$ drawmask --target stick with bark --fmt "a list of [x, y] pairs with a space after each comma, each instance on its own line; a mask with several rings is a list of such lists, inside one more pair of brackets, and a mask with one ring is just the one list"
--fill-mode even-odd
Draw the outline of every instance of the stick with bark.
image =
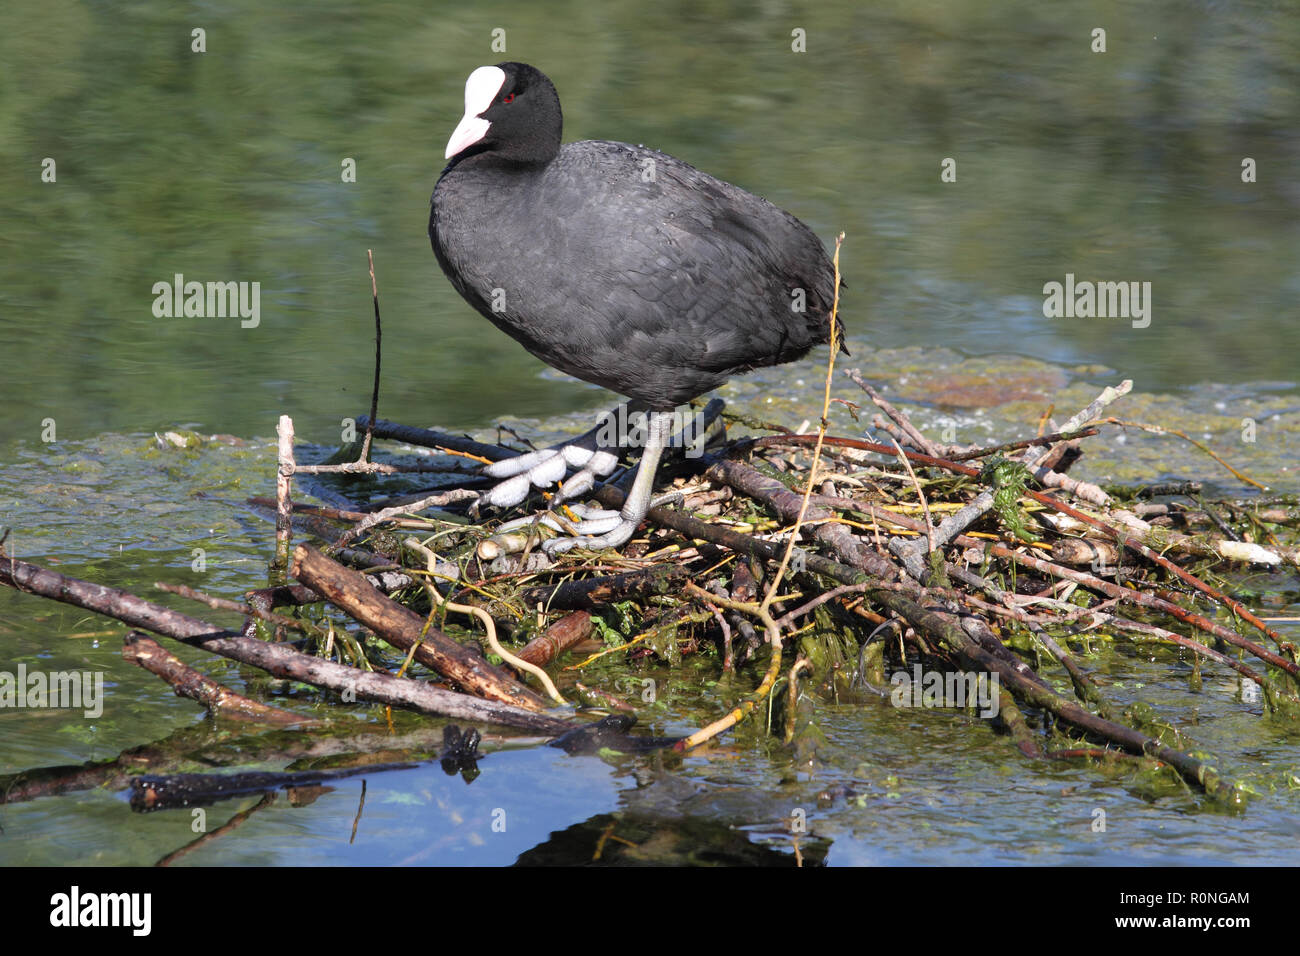
[[189, 666], [166, 650], [152, 638], [134, 629], [126, 635], [122, 658], [160, 677], [172, 686], [178, 696], [185, 696], [200, 702], [211, 714], [240, 719], [255, 720], [278, 724], [317, 726], [323, 722], [263, 704], [234, 692]]
[[291, 574], [399, 650], [406, 651], [415, 646], [415, 659], [482, 697], [537, 711], [546, 710], [546, 701], [530, 689], [492, 666], [486, 660], [435, 628], [429, 627], [426, 634], [424, 618], [380, 593], [363, 574], [347, 568], [308, 546], [300, 545], [294, 551]]
[[363, 699], [437, 715], [516, 727], [538, 733], [562, 733], [581, 724], [518, 707], [437, 688], [424, 683], [361, 670], [303, 654], [292, 649], [227, 632], [207, 622], [165, 608], [125, 591], [77, 579], [4, 555], [0, 559], [0, 583], [16, 589], [92, 610], [136, 627], [173, 638], [213, 653], [259, 668], [279, 678], [299, 681], [338, 692], [350, 699]]

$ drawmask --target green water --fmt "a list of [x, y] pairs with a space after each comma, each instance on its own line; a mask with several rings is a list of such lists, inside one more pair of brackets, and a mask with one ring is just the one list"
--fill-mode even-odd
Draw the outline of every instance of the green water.
[[[1132, 377], [1137, 388], [1116, 414], [1180, 427], [1277, 490], [1299, 491], [1300, 409], [1294, 368], [1300, 339], [1300, 194], [1292, 173], [1300, 147], [1300, 17], [1271, 4], [885, 3], [340, 4], [276, 9], [257, 4], [49, 3], [0, 8], [0, 399], [0, 525], [12, 528], [11, 552], [96, 581], [144, 590], [161, 577], [231, 596], [262, 581], [270, 531], [242, 499], [272, 492], [274, 420], [291, 413], [303, 440], [335, 446], [342, 421], [369, 403], [372, 325], [366, 249], [374, 249], [386, 324], [382, 416], [489, 434], [501, 419], [540, 439], [585, 420], [607, 396], [543, 368], [459, 300], [434, 263], [425, 234], [428, 200], [471, 68], [504, 59], [531, 61], [554, 78], [564, 106], [566, 138], [609, 138], [654, 145], [797, 213], [829, 244], [841, 229], [851, 359], [927, 426], [964, 442], [1028, 435], [1048, 403], [1067, 416], [1105, 384]], [[530, 751], [494, 752], [472, 786], [432, 768], [372, 776], [357, 842], [347, 843], [361, 788], [355, 779], [299, 809], [281, 802], [189, 859], [198, 862], [510, 862], [533, 847], [562, 853], [617, 815], [659, 859], [682, 859], [704, 844], [743, 858], [728, 836], [736, 826], [752, 846], [789, 859], [791, 809], [805, 808], [812, 825], [802, 850], [828, 862], [1287, 862], [1296, 831], [1297, 735], [1217, 677], [1192, 695], [1170, 656], [1123, 673], [1260, 793], [1244, 815], [1209, 814], [1176, 786], [1156, 790], [1082, 767], [1032, 765], [965, 718], [826, 704], [822, 726], [832, 744], [811, 769], [751, 731], [673, 766]], [[0, 664], [102, 670], [109, 699], [97, 722], [53, 711], [0, 713], [0, 772], [107, 757], [201, 722], [196, 708], [120, 658], [120, 630], [83, 612], [0, 591]], [[89, 792], [0, 808], [0, 862], [151, 862], [193, 837], [185, 815], [132, 815], [117, 793]], [[1212, 462], [1179, 443], [1133, 433], [1100, 441], [1079, 472], [1092, 480], [1194, 477], [1229, 495], [1247, 490]], [[1152, 320], [1043, 317], [1043, 284], [1077, 279], [1151, 282]], [[818, 413], [819, 354], [812, 361], [735, 382], [721, 392], [732, 404], [793, 425]], [[261, 283], [260, 320], [155, 317], [153, 285], [186, 279]], [[704, 688], [681, 690], [651, 716], [652, 732], [683, 732], [721, 712]], [[156, 451], [150, 433], [180, 424], [236, 437], [192, 452]], [[1257, 582], [1272, 614], [1295, 616], [1300, 582], [1284, 573]], [[1100, 838], [1087, 828], [1098, 805], [1122, 823]], [[1107, 53], [1091, 52], [1093, 28], [1106, 28]], [[806, 30], [807, 53], [791, 52], [793, 29]], [[213, 674], [242, 687], [238, 672], [216, 663]], [[944, 159], [956, 160], [957, 182], [940, 181]], [[506, 30], [506, 53], [489, 49], [495, 28]], [[1257, 182], [1242, 183], [1243, 158], [1255, 160]], [[512, 822], [503, 833], [489, 825], [500, 806]], [[206, 53], [191, 52], [193, 29], [205, 30]], [[341, 181], [344, 161], [356, 161], [356, 183]], [[212, 810], [216, 821], [254, 800]], [[837, 411], [841, 434], [861, 428]]]
[[[461, 106], [463, 79], [475, 65], [513, 57], [538, 64], [556, 80], [566, 115], [566, 138], [617, 138], [655, 146], [768, 197], [806, 220], [828, 244], [844, 229], [845, 319], [854, 347], [942, 344], [1123, 368], [1148, 389], [1175, 389], [1204, 382], [1294, 381], [1300, 192], [1291, 173], [1300, 143], [1300, 20], [1271, 5], [915, 4], [698, 4], [322, 3], [278, 10], [259, 4], [51, 3], [8, 3], [0, 13], [0, 156], [0, 352], [5, 358], [3, 438], [39, 439], [41, 420], [54, 417], [64, 438], [193, 422], [210, 431], [266, 434], [286, 411], [306, 438], [334, 441], [339, 419], [364, 405], [370, 377], [368, 248], [374, 248], [389, 339], [384, 406], [404, 419], [473, 427], [510, 412], [544, 416], [594, 403], [586, 385], [538, 378], [539, 365], [462, 303], [436, 268], [426, 240], [427, 202]], [[1041, 287], [1070, 273], [1082, 279], [1153, 282], [1153, 324], [1139, 331], [1118, 320], [1044, 319]], [[155, 319], [152, 286], [177, 274], [201, 281], [260, 281], [262, 318], [255, 330], [230, 319]], [[1091, 29], [1107, 28], [1107, 53], [1091, 53]], [[1242, 157], [1257, 161], [1257, 183], [1241, 183]], [[807, 31], [808, 53], [790, 52], [794, 28]], [[940, 182], [941, 161], [957, 160], [957, 182]], [[206, 30], [206, 53], [189, 52], [195, 27]], [[506, 54], [490, 50], [493, 28], [506, 30]], [[55, 159], [57, 183], [41, 182], [41, 161]], [[340, 181], [345, 159], [356, 160], [357, 182]]]

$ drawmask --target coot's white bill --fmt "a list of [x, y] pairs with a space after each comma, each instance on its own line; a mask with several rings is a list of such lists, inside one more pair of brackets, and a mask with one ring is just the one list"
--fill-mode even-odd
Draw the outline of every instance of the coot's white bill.
[[480, 114], [489, 109], [505, 82], [507, 76], [501, 68], [493, 66], [484, 66], [473, 71], [467, 79], [465, 90], [465, 113], [450, 138], [443, 158], [449, 159], [483, 138], [490, 127], [490, 122], [481, 118]]

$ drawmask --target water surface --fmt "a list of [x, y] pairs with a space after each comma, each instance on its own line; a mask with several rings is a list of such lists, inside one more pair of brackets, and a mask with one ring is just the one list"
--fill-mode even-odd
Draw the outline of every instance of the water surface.
[[[242, 500], [272, 490], [274, 421], [285, 412], [323, 455], [369, 401], [372, 325], [366, 249], [375, 250], [385, 323], [383, 416], [488, 434], [502, 420], [541, 440], [584, 422], [609, 396], [546, 369], [462, 303], [439, 271], [427, 244], [427, 204], [470, 69], [507, 58], [531, 62], [554, 78], [564, 105], [567, 137], [645, 142], [771, 199], [806, 220], [829, 246], [841, 229], [851, 359], [926, 426], [965, 442], [1028, 435], [1048, 404], [1067, 415], [1121, 377], [1137, 383], [1118, 415], [1183, 428], [1274, 488], [1295, 493], [1300, 427], [1295, 365], [1300, 338], [1300, 192], [1292, 175], [1300, 149], [1300, 18], [1273, 4], [902, 3], [732, 4], [323, 3], [279, 10], [244, 1], [194, 6], [47, 1], [0, 8], [0, 400], [0, 525], [12, 528], [10, 551], [96, 581], [144, 590], [160, 577], [232, 596], [263, 581], [270, 529]], [[1192, 693], [1172, 656], [1122, 670], [1131, 692], [1149, 696], [1260, 794], [1243, 815], [1212, 814], [1186, 793], [1080, 767], [1027, 764], [984, 728], [950, 715], [908, 716], [862, 704], [824, 705], [823, 729], [833, 743], [810, 771], [753, 729], [676, 765], [535, 751], [494, 752], [472, 785], [430, 766], [368, 778], [366, 812], [351, 843], [362, 783], [354, 779], [296, 809], [281, 800], [187, 862], [507, 863], [522, 857], [571, 861], [614, 821], [636, 836], [644, 860], [789, 862], [791, 809], [806, 808], [812, 827], [799, 852], [832, 863], [1285, 863], [1295, 835], [1297, 736], [1220, 676]], [[193, 706], [120, 659], [120, 629], [76, 610], [0, 592], [0, 662], [105, 673], [109, 704], [98, 722], [47, 711], [0, 714], [0, 772], [102, 758], [204, 723]], [[0, 862], [151, 863], [194, 837], [184, 814], [132, 815], [118, 793], [91, 792], [0, 808]], [[1100, 440], [1079, 474], [1094, 480], [1200, 479], [1225, 495], [1249, 490], [1186, 445], [1133, 432]], [[175, 277], [260, 283], [260, 321], [155, 317], [153, 285]], [[819, 412], [820, 355], [805, 363], [735, 382], [721, 392], [734, 406], [794, 424]], [[1044, 284], [1078, 280], [1151, 283], [1151, 321], [1043, 316]], [[680, 734], [717, 707], [706, 669], [651, 716], [650, 732]], [[181, 424], [231, 436], [191, 452], [156, 450], [151, 433]], [[1295, 616], [1300, 584], [1285, 573], [1249, 582], [1278, 616]], [[247, 677], [231, 666], [181, 651], [238, 688]], [[1098, 805], [1117, 823], [1105, 837], [1088, 829]], [[490, 50], [494, 28], [506, 30], [506, 53]], [[792, 30], [806, 31], [807, 53], [792, 52]], [[1106, 29], [1107, 52], [1092, 52], [1094, 28]], [[193, 29], [205, 30], [206, 53], [192, 52]], [[211, 811], [217, 823], [254, 800]]]

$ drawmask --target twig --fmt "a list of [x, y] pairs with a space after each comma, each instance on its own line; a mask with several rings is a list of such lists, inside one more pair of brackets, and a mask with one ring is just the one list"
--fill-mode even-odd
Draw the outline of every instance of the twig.
[[1268, 487], [1249, 477], [1235, 468], [1206, 445], [1182, 432], [1173, 428], [1126, 421], [1110, 417], [1102, 421], [1124, 427], [1131, 427], [1159, 435], [1169, 434], [1180, 438], [1190, 443], [1208, 455], [1224, 467], [1238, 479], [1263, 491], [1269, 491]]
[[724, 732], [743, 720], [774, 687], [780, 667], [782, 652], [782, 643], [779, 629], [765, 606], [760, 604], [738, 602], [712, 594], [692, 583], [687, 583], [685, 590], [700, 599], [756, 617], [763, 623], [771, 649], [769, 668], [756, 691], [722, 718], [674, 744], [673, 749], [679, 752], [691, 749]]
[[845, 234], [841, 233], [837, 236], [833, 259], [834, 279], [834, 294], [829, 319], [829, 331], [828, 335], [829, 353], [824, 390], [822, 412], [801, 508], [789, 535], [784, 553], [760, 606], [763, 615], [767, 615], [768, 609], [786, 572], [807, 509], [814, 485], [823, 441], [827, 430], [831, 387], [835, 360], [839, 345], [838, 338], [838, 311], [840, 284], [839, 255]]
[[[486, 611], [478, 607], [459, 604], [444, 598], [430, 581], [428, 592], [435, 605], [441, 604], [453, 612], [468, 614], [477, 618], [484, 626], [488, 642], [495, 654], [516, 669], [530, 673], [541, 682], [547, 693], [557, 704], [564, 705], [568, 703], [559, 692], [545, 670], [510, 653], [501, 646], [497, 638], [495, 621]], [[436, 575], [437, 559], [433, 552], [412, 536], [403, 541], [403, 545], [426, 559], [428, 572], [432, 576]]]
[[236, 693], [194, 669], [166, 650], [152, 638], [134, 629], [126, 635], [122, 654], [124, 659], [158, 676], [172, 686], [178, 696], [188, 697], [199, 702], [211, 713], [233, 718], [257, 720], [280, 724], [319, 726], [323, 722], [267, 705]]
[[382, 332], [377, 284], [375, 273], [373, 251], [368, 248], [367, 253], [372, 292], [375, 327], [375, 363], [373, 379], [372, 396], [362, 447], [358, 456], [358, 462], [368, 462], [372, 442], [373, 426], [376, 417], [380, 383]]
[[[154, 583], [154, 587], [162, 591], [175, 594], [206, 605], [215, 610], [228, 611], [258, 618], [272, 624], [308, 634], [319, 635], [321, 632], [319, 628], [304, 621], [272, 613], [247, 601], [243, 603], [215, 597], [190, 587], [159, 581]], [[313, 595], [314, 602], [320, 600], [319, 596]]]
[[800, 656], [791, 667], [787, 677], [788, 685], [788, 696], [786, 714], [786, 725], [784, 737], [785, 744], [792, 743], [795, 732], [796, 712], [799, 692], [798, 675], [803, 671], [812, 672], [813, 668], [812, 663], [805, 657]]
[[912, 424], [910, 420], [885, 399], [868, 383], [863, 379], [858, 369], [845, 370], [845, 375], [866, 392], [873, 402], [895, 421], [919, 452], [937, 456], [938, 452], [930, 441]]
[[848, 594], [859, 594], [878, 585], [874, 583], [869, 584], [865, 583], [849, 585], [841, 585], [820, 594], [803, 605], [788, 612], [776, 621], [778, 626], [784, 628], [792, 626], [794, 621], [816, 609], [823, 604]]
[[424, 618], [378, 591], [365, 576], [334, 561], [315, 549], [300, 544], [295, 550], [291, 570], [294, 577], [310, 586], [330, 602], [373, 631], [378, 636], [404, 652], [416, 645], [415, 659], [474, 693], [486, 698], [540, 711], [547, 707], [544, 698], [509, 675], [492, 666], [479, 654], [460, 644], [438, 629], [429, 627]]
[[[1073, 431], [1093, 421], [1102, 409], [1130, 392], [1133, 384], [1132, 380], [1125, 379], [1115, 387], [1108, 386], [1087, 406], [1071, 417], [1059, 430], [1063, 432]], [[1032, 467], [1032, 462], [1045, 456], [1050, 450], [1048, 441], [1041, 439], [1037, 443], [1027, 449], [1021, 460]], [[1041, 448], [1041, 454], [1034, 455], [1034, 448]]]
[[425, 497], [415, 502], [385, 509], [371, 514], [338, 537], [334, 543], [334, 547], [345, 547], [371, 528], [392, 518], [410, 515], [430, 507], [440, 507], [460, 501], [479, 498], [475, 492], [463, 489], [454, 489]]
[[276, 548], [274, 566], [282, 580], [287, 568], [292, 534], [292, 509], [291, 490], [295, 464], [294, 459], [294, 426], [290, 415], [281, 415], [278, 422], [278, 461], [276, 487]]
[[[923, 510], [925, 521], [925, 545], [927, 554], [933, 554], [940, 545], [937, 540], [927, 501], [920, 483], [916, 476], [901, 447], [895, 439], [895, 445], [898, 455], [912, 482]], [[902, 559], [910, 574], [923, 584], [927, 582], [924, 567], [920, 560], [921, 544], [919, 540], [914, 543], [905, 543], [896, 538], [890, 541], [890, 549]], [[950, 519], [944, 523], [949, 524]]]

